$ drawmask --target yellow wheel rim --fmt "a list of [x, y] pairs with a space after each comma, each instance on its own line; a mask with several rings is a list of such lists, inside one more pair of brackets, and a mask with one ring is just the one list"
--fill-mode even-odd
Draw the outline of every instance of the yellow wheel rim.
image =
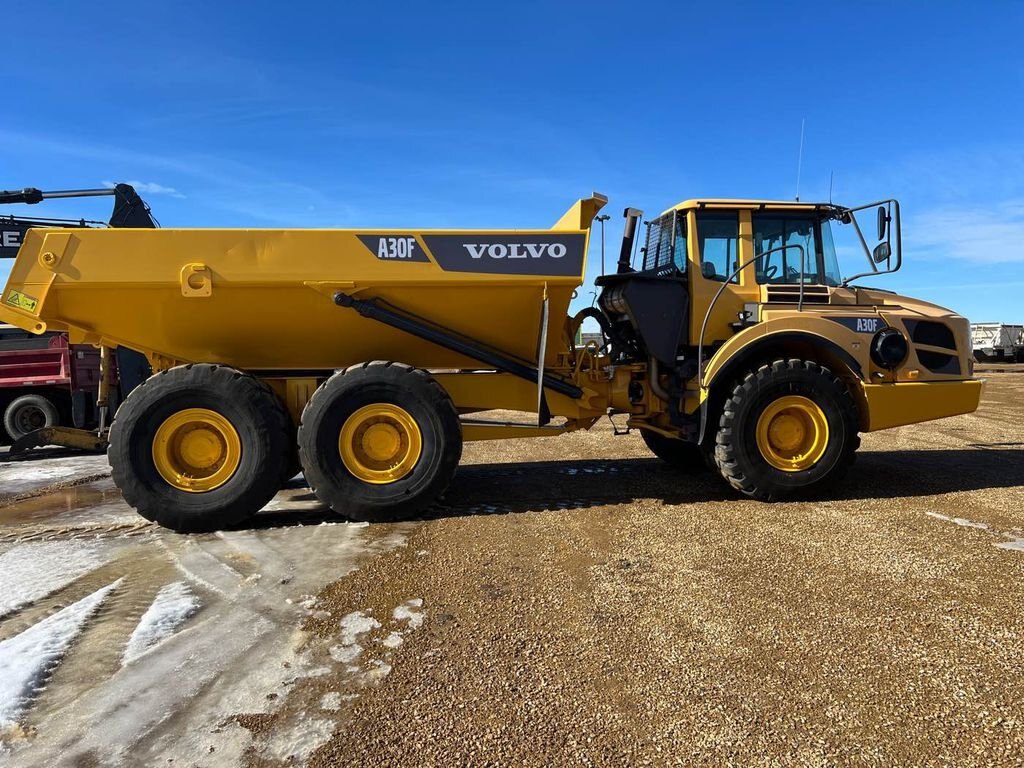
[[201, 408], [181, 410], [168, 418], [159, 427], [153, 441], [152, 451], [155, 467], [163, 479], [175, 488], [187, 492], [200, 493], [210, 491], [222, 485], [232, 477], [239, 467], [242, 452], [240, 439], [236, 430], [224, 416], [212, 410]]
[[773, 401], [760, 415], [756, 428], [756, 439], [758, 448], [763, 458], [774, 468], [788, 472], [798, 472], [814, 466], [823, 456], [828, 446], [829, 432], [827, 419], [823, 411], [814, 401], [802, 396], [786, 396]]
[[409, 474], [418, 462], [422, 452], [422, 438], [420, 430], [412, 416], [398, 405], [379, 403], [362, 407], [348, 417], [342, 427], [339, 438], [339, 451], [345, 467], [356, 478], [371, 484], [385, 484], [397, 481]]

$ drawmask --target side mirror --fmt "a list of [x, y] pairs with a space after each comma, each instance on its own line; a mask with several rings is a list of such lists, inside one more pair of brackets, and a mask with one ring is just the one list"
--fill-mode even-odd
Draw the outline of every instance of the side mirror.
[[888, 217], [886, 209], [884, 206], [880, 206], [877, 210], [877, 232], [878, 234], [877, 239], [880, 241], [885, 239], [888, 222]]
[[713, 263], [708, 261], [703, 261], [701, 267], [702, 278], [712, 280], [717, 277], [717, 271]]
[[875, 247], [872, 254], [873, 261], [877, 264], [888, 261], [891, 256], [891, 248], [888, 242], [882, 242]]

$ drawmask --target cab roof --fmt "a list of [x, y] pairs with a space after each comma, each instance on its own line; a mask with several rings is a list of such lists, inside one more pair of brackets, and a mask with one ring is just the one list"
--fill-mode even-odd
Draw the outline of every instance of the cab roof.
[[665, 215], [675, 211], [686, 211], [696, 209], [720, 209], [737, 210], [780, 209], [802, 211], [836, 210], [841, 207], [830, 203], [818, 203], [798, 201], [784, 201], [762, 200], [717, 198], [687, 199], [660, 214]]

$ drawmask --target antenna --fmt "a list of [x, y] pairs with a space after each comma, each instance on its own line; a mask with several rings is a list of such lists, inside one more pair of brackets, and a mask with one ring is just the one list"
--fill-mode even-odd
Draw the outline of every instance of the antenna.
[[829, 204], [832, 205], [832, 198], [834, 175], [834, 169], [830, 169], [830, 175], [829, 198]]
[[798, 162], [796, 184], [796, 201], [799, 202], [800, 198], [800, 181], [802, 166], [802, 158], [804, 142], [804, 138], [805, 118], [802, 118], [801, 123], [800, 141], [798, 157]]

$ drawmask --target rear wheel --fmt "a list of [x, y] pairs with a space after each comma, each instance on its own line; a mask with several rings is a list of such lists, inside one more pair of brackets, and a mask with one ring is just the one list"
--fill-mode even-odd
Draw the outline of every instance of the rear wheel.
[[353, 367], [337, 373], [317, 390], [304, 410], [299, 431], [299, 451], [305, 477], [319, 499], [339, 513], [356, 520], [377, 521], [395, 520], [410, 517], [435, 501], [447, 487], [461, 458], [462, 440], [459, 416], [448, 394], [427, 372], [400, 363], [376, 362]]
[[118, 410], [111, 428], [108, 454], [114, 480], [127, 502], [146, 518], [179, 532], [213, 530], [238, 524], [261, 509], [279, 490], [290, 443], [288, 416], [276, 395], [260, 380], [223, 365], [187, 365], [156, 374], [134, 390]]
[[4, 427], [11, 439], [16, 440], [33, 431], [44, 428], [58, 425], [60, 421], [59, 410], [53, 402], [44, 396], [37, 394], [32, 394], [19, 397], [12, 401], [4, 411]]
[[778, 360], [749, 374], [735, 387], [722, 412], [715, 451], [715, 460], [721, 473], [732, 486], [747, 496], [763, 500], [775, 500], [812, 487], [821, 488], [839, 480], [851, 464], [859, 442], [855, 404], [846, 385], [829, 371], [813, 362], [797, 360]]
[[649, 430], [641, 430], [641, 437], [649, 449], [659, 458], [673, 467], [688, 472], [706, 471], [707, 466], [703, 451], [697, 443], [690, 442], [677, 438], [668, 437]]

